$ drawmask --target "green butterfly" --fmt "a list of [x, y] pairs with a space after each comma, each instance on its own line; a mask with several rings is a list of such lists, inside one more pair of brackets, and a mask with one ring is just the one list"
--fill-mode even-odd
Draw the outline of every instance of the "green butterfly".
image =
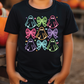
[[36, 20], [37, 22], [37, 26], [40, 27], [42, 23], [45, 28], [47, 26], [46, 22], [47, 24], [47, 17], [43, 17], [43, 19], [42, 19], [38, 16]]

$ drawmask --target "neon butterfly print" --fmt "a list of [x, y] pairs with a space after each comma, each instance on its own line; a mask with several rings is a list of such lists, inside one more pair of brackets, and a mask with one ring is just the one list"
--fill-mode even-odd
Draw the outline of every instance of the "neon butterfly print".
[[46, 22], [47, 24], [47, 17], [44, 16], [42, 20], [39, 16], [38, 16], [36, 20], [37, 22], [37, 26], [40, 27], [41, 25], [42, 24], [45, 28], [47, 26]]
[[45, 51], [47, 49], [46, 45], [47, 47], [47, 41], [45, 39], [42, 43], [40, 40], [37, 40], [36, 45], [37, 43], [37, 49], [40, 50], [41, 48], [42, 47]]
[[59, 48], [57, 44], [56, 43], [55, 39], [53, 38], [51, 38], [47, 47], [47, 48], [50, 52], [54, 52]]
[[34, 40], [36, 38], [35, 33], [36, 35], [36, 29], [34, 27], [31, 31], [27, 28], [25, 31], [27, 36], [25, 36], [28, 40], [30, 36], [31, 35]]
[[56, 40], [58, 38], [57, 33], [58, 35], [58, 29], [56, 28], [53, 30], [51, 30], [50, 27], [47, 31], [49, 40], [52, 36], [53, 35]]
[[36, 23], [33, 16], [31, 15], [29, 15], [25, 24], [26, 27], [30, 29], [34, 28], [37, 24]]
[[59, 24], [56, 19], [54, 15], [51, 15], [47, 24], [48, 27], [52, 29], [56, 28]]
[[29, 52], [34, 52], [32, 51], [36, 50], [37, 47], [36, 46], [32, 38], [29, 38], [27, 43], [25, 47], [25, 51], [26, 50]]

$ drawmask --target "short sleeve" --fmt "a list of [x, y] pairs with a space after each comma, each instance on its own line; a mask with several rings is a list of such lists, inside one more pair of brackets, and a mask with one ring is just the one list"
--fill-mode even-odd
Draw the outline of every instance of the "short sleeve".
[[69, 5], [68, 5], [67, 9], [66, 20], [65, 28], [63, 32], [63, 35], [65, 35], [77, 32], [78, 31], [78, 27], [75, 20], [74, 15]]
[[13, 6], [9, 14], [6, 24], [4, 31], [10, 33], [14, 34], [18, 34], [19, 32], [19, 26], [17, 18], [17, 13], [15, 11], [14, 6]]

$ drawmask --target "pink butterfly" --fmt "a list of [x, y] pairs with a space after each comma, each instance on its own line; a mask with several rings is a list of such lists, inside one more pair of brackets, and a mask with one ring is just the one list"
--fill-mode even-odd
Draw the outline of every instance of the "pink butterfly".
[[31, 35], [34, 40], [36, 38], [35, 33], [36, 35], [36, 29], [34, 28], [31, 30], [27, 28], [25, 31], [27, 36], [24, 36], [28, 39], [30, 36]]

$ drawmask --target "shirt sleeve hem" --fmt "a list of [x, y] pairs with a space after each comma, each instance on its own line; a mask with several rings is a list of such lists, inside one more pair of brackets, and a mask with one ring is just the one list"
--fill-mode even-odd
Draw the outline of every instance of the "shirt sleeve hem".
[[14, 34], [18, 34], [18, 33], [10, 31], [4, 30], [6, 32]]
[[79, 30], [76, 30], [71, 32], [65, 33], [62, 35], [66, 35], [74, 33], [78, 31]]

